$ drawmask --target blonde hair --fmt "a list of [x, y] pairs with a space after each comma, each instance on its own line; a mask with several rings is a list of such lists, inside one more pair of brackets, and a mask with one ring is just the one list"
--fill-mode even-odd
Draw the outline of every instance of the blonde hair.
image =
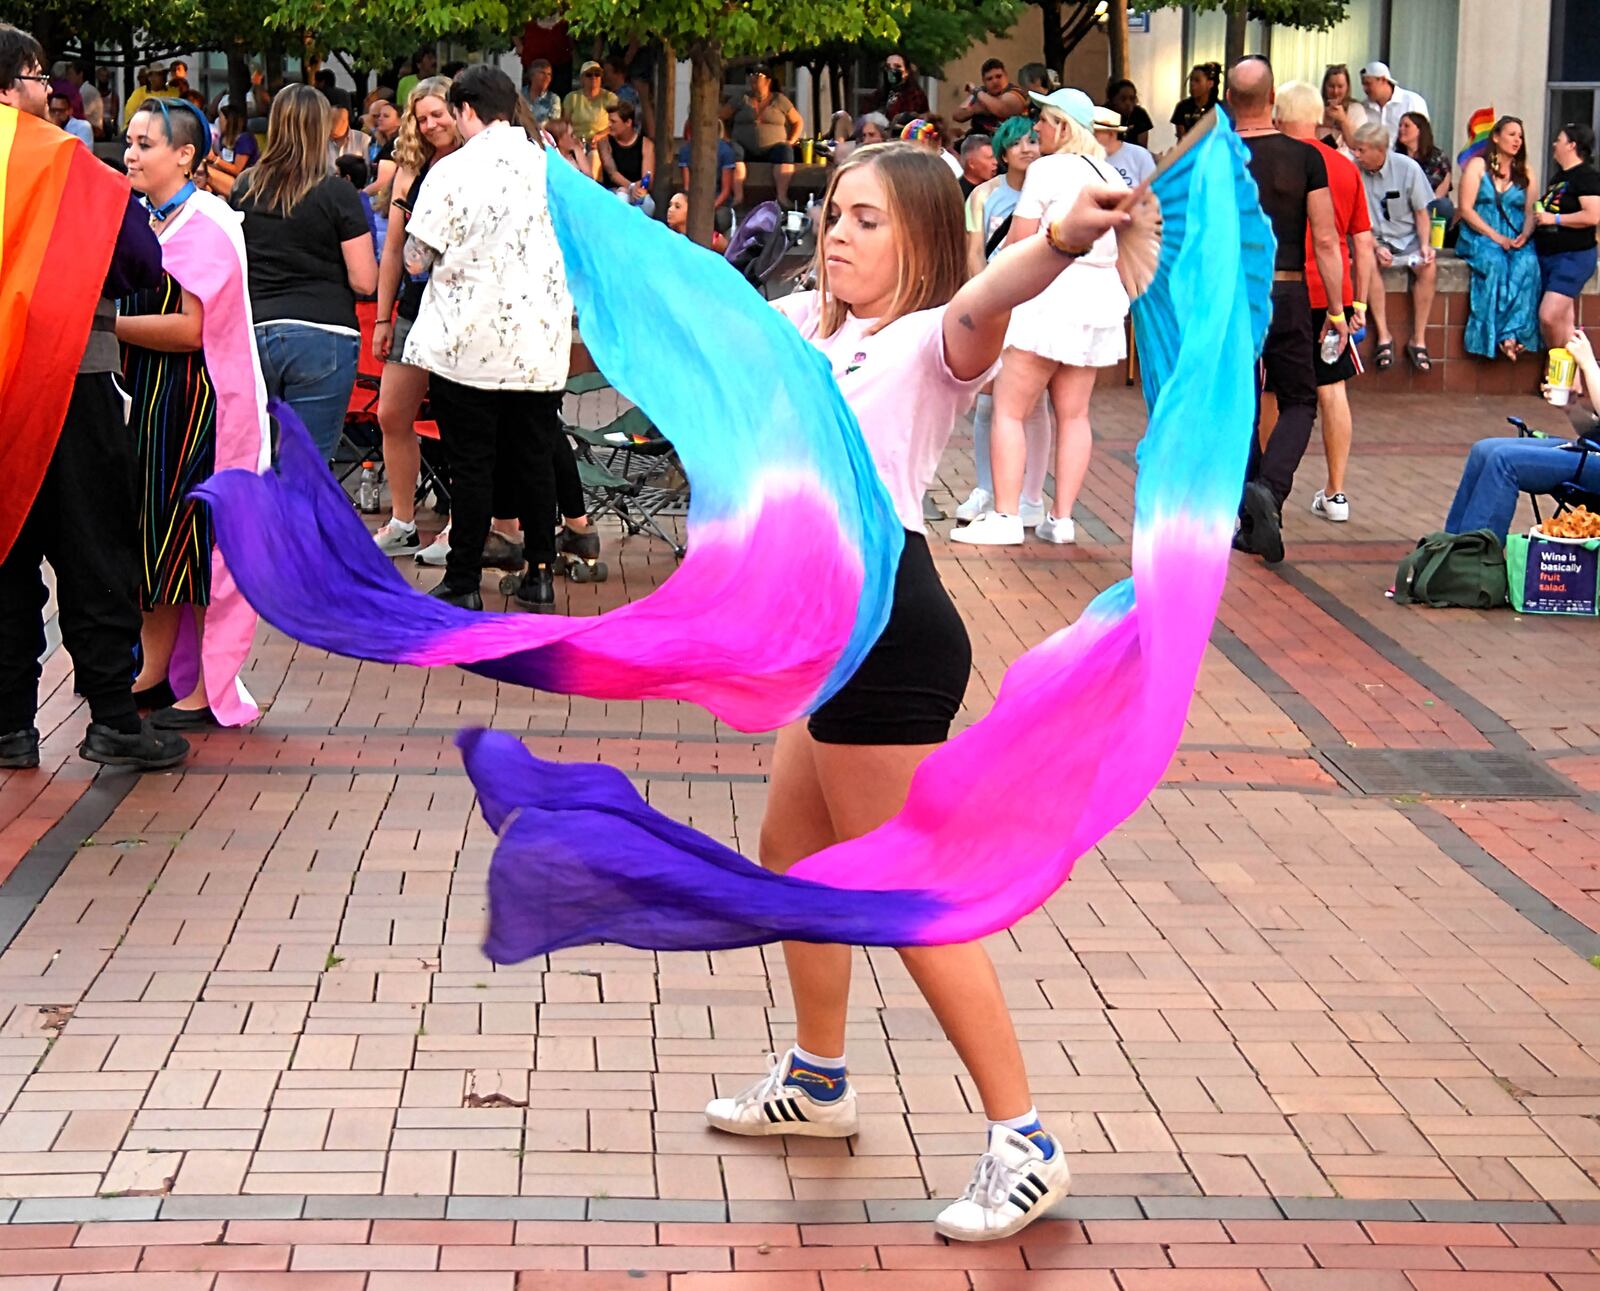
[[[897, 269], [895, 290], [887, 315], [878, 320], [875, 331], [907, 314], [947, 304], [968, 277], [965, 219], [960, 189], [951, 170], [938, 155], [914, 144], [899, 141], [860, 146], [833, 173], [823, 200], [823, 212], [831, 211], [840, 180], [851, 171], [872, 168], [885, 189], [888, 217], [895, 234]], [[826, 338], [839, 330], [849, 312], [849, 306], [831, 293], [824, 236], [818, 239], [815, 262], [817, 289], [821, 298], [819, 334]]]
[[325, 96], [313, 86], [298, 84], [284, 87], [273, 99], [269, 119], [268, 140], [257, 163], [250, 169], [247, 195], [257, 209], [274, 212], [284, 218], [290, 217], [298, 204], [333, 173], [328, 153], [333, 109]]
[[1286, 83], [1277, 89], [1274, 113], [1277, 123], [1283, 123], [1319, 125], [1323, 119], [1325, 104], [1320, 90], [1308, 82], [1297, 80]]
[[1103, 162], [1106, 158], [1105, 149], [1094, 136], [1093, 132], [1059, 109], [1047, 104], [1042, 110], [1040, 116], [1041, 121], [1048, 120], [1058, 128], [1059, 134], [1055, 153], [1073, 153], [1087, 156]]
[[451, 84], [451, 78], [436, 76], [419, 80], [409, 93], [403, 112], [401, 126], [394, 143], [393, 156], [398, 166], [414, 173], [419, 172], [424, 163], [431, 160], [435, 151], [433, 145], [421, 135], [416, 123], [416, 106], [422, 98], [435, 97], [448, 106], [448, 94]]

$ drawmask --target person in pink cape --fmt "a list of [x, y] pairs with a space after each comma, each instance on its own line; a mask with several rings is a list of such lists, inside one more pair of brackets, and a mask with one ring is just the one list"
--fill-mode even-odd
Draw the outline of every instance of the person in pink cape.
[[135, 436], [139, 475], [142, 658], [133, 696], [159, 730], [192, 730], [245, 724], [260, 712], [239, 677], [250, 652], [257, 617], [235, 586], [213, 538], [209, 511], [191, 492], [217, 472], [231, 468], [264, 469], [269, 459], [265, 390], [254, 346], [239, 215], [212, 194], [196, 191], [191, 174], [209, 149], [209, 124], [183, 101], [149, 100], [129, 119], [125, 160], [132, 187], [141, 194], [162, 247], [164, 283], [123, 301], [115, 331], [124, 348], [124, 377], [131, 403], [130, 428]]

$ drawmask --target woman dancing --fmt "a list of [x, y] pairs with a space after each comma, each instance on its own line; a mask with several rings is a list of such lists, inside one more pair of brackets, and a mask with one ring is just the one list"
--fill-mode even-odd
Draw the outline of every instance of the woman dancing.
[[[1127, 217], [1113, 210], [1126, 186], [1080, 187], [1072, 203], [1043, 212], [1042, 227], [968, 282], [960, 187], [938, 156], [912, 144], [894, 143], [860, 148], [834, 173], [824, 204], [827, 224], [816, 255], [817, 290], [789, 296], [776, 305], [829, 360], [906, 530], [889, 624], [849, 683], [809, 718], [780, 732], [760, 847], [761, 864], [779, 872], [837, 842], [866, 834], [899, 812], [918, 764], [948, 733], [967, 685], [972, 653], [964, 627], [936, 573], [925, 536], [921, 502], [958, 415], [995, 371], [1013, 308], [1036, 296]], [[962, 1241], [1004, 1238], [1042, 1215], [1069, 1190], [1069, 1173], [1060, 1144], [1041, 1126], [1000, 983], [983, 946], [970, 944], [902, 949], [901, 956], [977, 1085], [989, 1124], [988, 1145], [966, 1190], [936, 1221], [940, 1233]], [[857, 1132], [856, 1098], [846, 1070], [845, 1029], [851, 967], [850, 947], [790, 942], [783, 946], [797, 1014], [796, 1041], [764, 1079], [735, 1097], [712, 1100], [705, 1112], [713, 1127], [736, 1134], [845, 1137]]]

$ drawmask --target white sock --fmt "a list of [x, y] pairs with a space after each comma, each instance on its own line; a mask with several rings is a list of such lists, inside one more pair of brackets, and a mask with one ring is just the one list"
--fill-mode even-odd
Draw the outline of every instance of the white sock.
[[793, 1051], [797, 1060], [806, 1065], [828, 1069], [847, 1066], [844, 1054], [837, 1057], [826, 1057], [814, 1054], [795, 1044]]
[[404, 521], [392, 516], [387, 526], [405, 532], [411, 532], [416, 529], [416, 525], [414, 521]]
[[1020, 1116], [1004, 1120], [990, 1121], [991, 1125], [999, 1125], [1015, 1131], [1034, 1127], [1039, 1121], [1039, 1117], [1036, 1107], [1030, 1107], [1027, 1112]]

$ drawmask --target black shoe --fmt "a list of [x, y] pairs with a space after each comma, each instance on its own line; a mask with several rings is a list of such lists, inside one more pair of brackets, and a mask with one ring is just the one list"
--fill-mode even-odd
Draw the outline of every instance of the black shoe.
[[1241, 528], [1233, 533], [1232, 544], [1232, 550], [1254, 555], [1254, 549], [1251, 544], [1248, 531]]
[[586, 561], [597, 560], [601, 554], [599, 534], [592, 529], [576, 530], [568, 526], [564, 526], [556, 539], [557, 553]]
[[497, 532], [491, 531], [484, 548], [482, 567], [517, 572], [524, 566], [524, 549], [522, 545]]
[[189, 743], [182, 736], [153, 728], [152, 723], [146, 720], [137, 734], [127, 734], [98, 723], [91, 723], [79, 748], [79, 756], [87, 760], [110, 766], [127, 766], [142, 770], [158, 770], [173, 766], [181, 762], [189, 752]]
[[148, 722], [151, 728], [162, 731], [189, 730], [208, 730], [220, 728], [220, 724], [208, 706], [197, 709], [185, 709], [174, 706], [168, 706], [149, 715]]
[[481, 593], [476, 588], [463, 591], [453, 590], [445, 580], [440, 583], [430, 590], [429, 595], [455, 607], [473, 611], [480, 611], [484, 608]]
[[513, 594], [516, 601], [525, 608], [536, 609], [552, 606], [555, 600], [552, 568], [542, 564], [529, 568]]
[[147, 712], [166, 708], [176, 704], [178, 698], [167, 681], [163, 680], [144, 690], [133, 691], [132, 696], [137, 708]]
[[39, 747], [39, 731], [31, 727], [0, 736], [0, 769], [32, 769], [40, 766]]
[[1281, 563], [1285, 555], [1281, 529], [1281, 519], [1276, 500], [1266, 485], [1257, 480], [1247, 484], [1244, 493], [1244, 510], [1249, 523], [1251, 549], [1269, 564]]

